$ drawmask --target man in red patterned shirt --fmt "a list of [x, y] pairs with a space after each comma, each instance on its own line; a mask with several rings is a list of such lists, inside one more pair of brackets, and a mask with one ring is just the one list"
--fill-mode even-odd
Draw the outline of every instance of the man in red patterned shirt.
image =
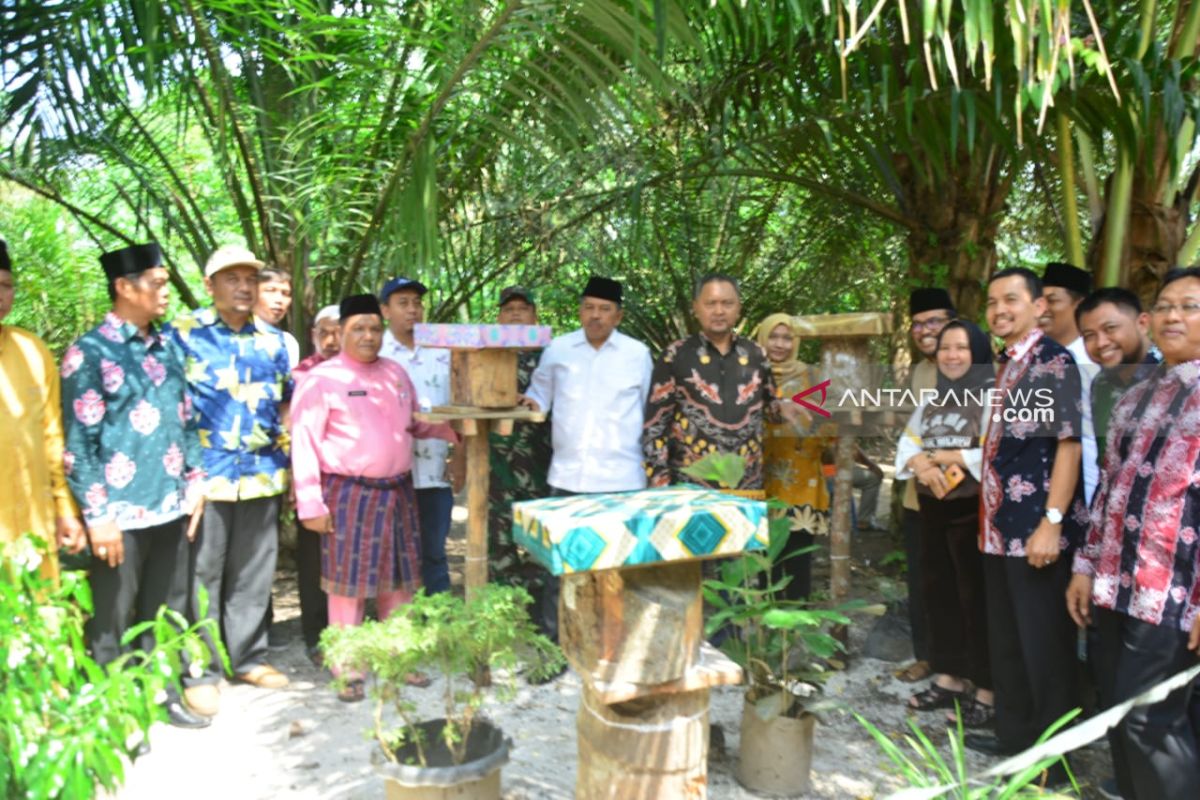
[[[1089, 624], [1093, 604], [1100, 633], [1101, 680], [1114, 704], [1130, 698], [1196, 663], [1200, 645], [1200, 460], [1200, 267], [1169, 271], [1151, 310], [1151, 330], [1165, 362], [1161, 369], [1126, 392], [1113, 410], [1089, 532], [1073, 563], [1073, 577], [1067, 592], [1067, 608], [1077, 625]], [[1111, 736], [1118, 785], [1124, 798], [1194, 798], [1200, 783], [1200, 690], [1194, 681], [1157, 704], [1133, 708]]]

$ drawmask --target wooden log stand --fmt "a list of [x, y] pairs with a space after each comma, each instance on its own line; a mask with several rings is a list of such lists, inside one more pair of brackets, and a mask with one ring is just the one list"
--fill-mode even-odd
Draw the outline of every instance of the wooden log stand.
[[706, 796], [710, 688], [742, 681], [741, 668], [704, 641], [700, 561], [684, 561], [563, 576], [560, 600], [560, 639], [564, 653], [583, 681], [577, 724], [579, 762], [575, 796], [583, 800], [625, 800], [629, 798], [702, 798]]
[[467, 525], [467, 551], [465, 560], [464, 583], [466, 597], [470, 599], [475, 591], [488, 583], [488, 541], [487, 532], [490, 477], [489, 448], [489, 433], [493, 430], [503, 436], [511, 435], [514, 421], [545, 422], [545, 413], [519, 408], [498, 409], [461, 406], [439, 406], [428, 412], [419, 412], [414, 416], [422, 422], [456, 422], [465, 440], [467, 462], [466, 493], [468, 514]]

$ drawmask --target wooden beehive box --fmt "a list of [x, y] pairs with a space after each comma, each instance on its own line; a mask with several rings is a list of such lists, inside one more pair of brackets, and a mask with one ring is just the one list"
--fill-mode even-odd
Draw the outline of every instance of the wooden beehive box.
[[413, 333], [418, 346], [451, 349], [451, 403], [455, 406], [485, 409], [512, 408], [517, 404], [517, 354], [519, 350], [545, 347], [550, 341], [550, 327], [541, 326], [485, 324], [418, 324]]

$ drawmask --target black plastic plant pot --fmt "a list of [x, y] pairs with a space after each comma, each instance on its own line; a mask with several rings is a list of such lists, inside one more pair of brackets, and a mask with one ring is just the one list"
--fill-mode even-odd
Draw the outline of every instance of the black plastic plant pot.
[[410, 742], [395, 751], [399, 764], [389, 763], [380, 769], [388, 783], [388, 798], [433, 798], [437, 797], [478, 798], [499, 797], [500, 783], [499, 769], [508, 761], [512, 742], [501, 730], [485, 720], [475, 720], [469, 734], [463, 763], [455, 764], [442, 736], [445, 719], [434, 719], [417, 724], [423, 742], [428, 766], [419, 766], [416, 744]]

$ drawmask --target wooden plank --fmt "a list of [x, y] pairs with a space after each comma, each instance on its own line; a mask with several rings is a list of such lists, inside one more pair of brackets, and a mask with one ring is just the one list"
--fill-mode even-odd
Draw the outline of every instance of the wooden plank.
[[517, 354], [515, 350], [499, 349], [479, 350], [452, 350], [451, 355], [451, 397], [456, 405], [475, 406], [486, 408], [511, 408], [517, 404]]
[[503, 437], [511, 436], [514, 428], [514, 420], [510, 418], [503, 419], [498, 419], [493, 422], [493, 428], [496, 433]]
[[586, 682], [624, 682], [651, 686], [681, 680], [699, 660], [699, 649], [703, 636], [701, 582], [701, 566], [697, 560], [652, 565], [635, 569], [604, 570], [564, 576], [560, 596], [560, 640], [565, 656]]
[[470, 419], [485, 419], [489, 420], [508, 419], [517, 421], [542, 422], [546, 420], [546, 413], [515, 406], [510, 408], [498, 409], [488, 409], [472, 406], [462, 406], [448, 405], [434, 407], [428, 412], [418, 412], [413, 415], [417, 420], [425, 422], [437, 422]]
[[467, 600], [488, 582], [488, 546], [487, 542], [488, 502], [490, 476], [488, 430], [490, 424], [488, 420], [467, 420], [478, 427], [477, 435], [466, 437], [467, 474], [466, 487], [468, 513], [467, 528], [467, 546], [464, 581]]
[[874, 313], [844, 313], [842, 314], [809, 315], [793, 316], [792, 320], [796, 327], [798, 334], [806, 338], [813, 337], [824, 339], [874, 337], [892, 332], [892, 318], [890, 314]]

